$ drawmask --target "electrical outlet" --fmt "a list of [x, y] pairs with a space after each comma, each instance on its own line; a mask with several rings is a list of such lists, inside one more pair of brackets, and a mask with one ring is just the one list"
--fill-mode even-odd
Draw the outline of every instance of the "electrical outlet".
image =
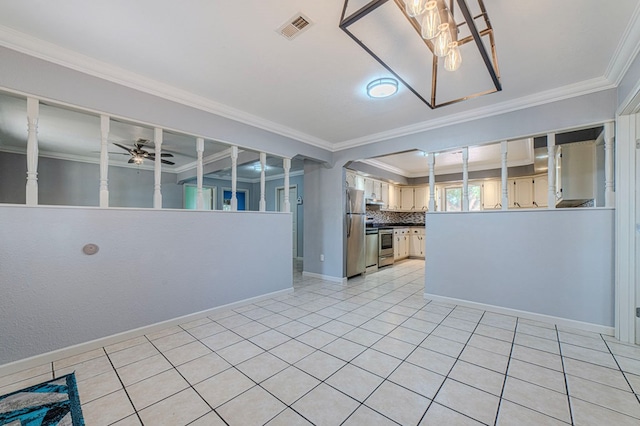
[[320, 261], [323, 262], [324, 262], [324, 254], [321, 254], [320, 257]]

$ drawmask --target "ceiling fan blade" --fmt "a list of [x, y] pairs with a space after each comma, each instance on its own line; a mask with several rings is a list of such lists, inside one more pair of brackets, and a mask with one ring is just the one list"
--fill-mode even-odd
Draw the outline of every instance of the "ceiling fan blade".
[[167, 160], [161, 159], [161, 162], [165, 164], [171, 165], [175, 165], [175, 163]]
[[130, 164], [134, 163], [134, 159], [132, 158], [131, 157], [128, 161], [129, 165]]
[[113, 144], [119, 147], [120, 148], [125, 150], [131, 154], [132, 153], [132, 149], [131, 149], [120, 144], [114, 142]]
[[162, 152], [161, 155], [161, 157], [173, 157], [173, 154], [169, 153]]

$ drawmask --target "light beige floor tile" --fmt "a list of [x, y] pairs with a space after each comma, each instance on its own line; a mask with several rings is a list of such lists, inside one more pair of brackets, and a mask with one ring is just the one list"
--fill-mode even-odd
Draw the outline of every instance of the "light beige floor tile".
[[395, 325], [399, 325], [401, 324], [408, 319], [408, 317], [403, 315], [398, 314], [386, 311], [382, 313], [375, 317], [375, 319], [389, 323]]
[[202, 339], [227, 330], [224, 327], [214, 322], [209, 322], [209, 323], [192, 328], [188, 329], [188, 333], [195, 337], [197, 339]]
[[625, 376], [629, 382], [630, 385], [633, 390], [636, 394], [640, 394], [640, 376], [629, 373], [626, 373]]
[[469, 417], [434, 402], [432, 403], [419, 425], [420, 426], [479, 426], [483, 424]]
[[185, 425], [211, 411], [211, 409], [193, 389], [189, 388], [180, 392], [150, 406], [140, 411], [139, 414], [142, 420], [145, 425], [159, 425], [163, 424], [170, 425]]
[[220, 417], [217, 413], [212, 411], [193, 422], [188, 424], [191, 426], [227, 426], [226, 424]]
[[547, 352], [554, 354], [559, 354], [559, 342], [539, 337], [523, 333], [517, 333], [514, 342], [515, 344]]
[[269, 350], [292, 339], [288, 336], [275, 330], [269, 330], [264, 333], [254, 336], [248, 340], [265, 350]]
[[109, 354], [125, 349], [144, 343], [148, 343], [148, 339], [144, 336], [140, 336], [133, 338], [104, 347], [104, 350]]
[[332, 355], [345, 361], [350, 361], [364, 351], [366, 347], [361, 345], [342, 338], [337, 338], [337, 339], [323, 347], [322, 351]]
[[404, 359], [418, 346], [387, 336], [385, 336], [380, 340], [373, 345], [372, 344], [372, 348], [382, 352], [400, 359]]
[[571, 422], [567, 397], [565, 394], [560, 393], [511, 377], [507, 377], [503, 394], [503, 398], [510, 401], [553, 417], [562, 421], [567, 422]]
[[325, 384], [321, 384], [315, 388], [293, 404], [292, 408], [301, 414], [315, 425], [320, 426], [332, 426], [340, 424], [352, 414], [360, 404], [353, 399]]
[[194, 385], [219, 373], [230, 368], [232, 366], [215, 353], [210, 354], [181, 365], [177, 369], [190, 384]]
[[561, 342], [576, 345], [603, 352], [609, 352], [609, 349], [600, 335], [594, 333], [592, 336], [586, 336], [583, 334], [579, 334], [571, 333], [564, 331], [559, 331], [559, 337]]
[[93, 400], [99, 398], [116, 391], [122, 389], [122, 385], [115, 372], [112, 370], [101, 374], [82, 381], [77, 382], [78, 393], [79, 393], [81, 403], [84, 404]]
[[471, 346], [466, 346], [460, 356], [459, 359], [494, 371], [503, 375], [506, 371], [509, 357], [501, 355]]
[[377, 412], [372, 410], [365, 405], [361, 405], [341, 426], [360, 426], [365, 425], [388, 426], [392, 426], [399, 424]]
[[420, 367], [428, 369], [442, 375], [448, 375], [457, 359], [447, 355], [422, 348], [423, 347], [419, 347], [405, 360]]
[[311, 426], [313, 425], [303, 417], [291, 409], [289, 407], [265, 425], [269, 426]]
[[618, 368], [613, 357], [610, 353], [607, 353], [596, 350], [586, 348], [565, 343], [562, 343], [562, 356], [575, 359], [591, 363], [610, 368]]
[[295, 367], [289, 367], [261, 383], [262, 387], [270, 392], [286, 404], [289, 405], [300, 398], [320, 383], [320, 381]]
[[433, 332], [429, 335], [441, 337], [446, 339], [451, 340], [464, 344], [466, 344], [473, 332], [450, 327], [445, 325], [441, 324], [433, 330]]
[[252, 321], [251, 319], [243, 315], [239, 314], [234, 314], [224, 318], [216, 320], [216, 322], [225, 327], [229, 329], [232, 329], [239, 326], [243, 325]]
[[553, 323], [549, 322], [538, 321], [530, 319], [523, 318], [519, 318], [518, 323], [531, 325], [539, 327], [546, 328], [554, 330], [556, 329], [556, 327]]
[[256, 308], [242, 312], [244, 313], [242, 314], [254, 320], [258, 319], [263, 318], [272, 314], [272, 311], [265, 309], [261, 307], [256, 307]]
[[426, 320], [418, 318], [418, 314], [403, 323], [402, 326], [411, 329], [428, 334], [432, 332], [437, 326], [440, 320], [436, 321]]
[[148, 339], [153, 341], [154, 340], [176, 333], [183, 331], [182, 327], [177, 326], [173, 326], [146, 335]]
[[629, 358], [622, 356], [617, 356], [616, 359], [621, 368], [623, 372], [631, 373], [636, 375], [640, 375], [640, 359], [635, 359]]
[[568, 425], [568, 423], [562, 422], [557, 419], [553, 418], [506, 400], [503, 400], [500, 405], [496, 426], [511, 426], [515, 425], [522, 426], [559, 426]]
[[[272, 328], [280, 326], [285, 324], [291, 321], [290, 319], [282, 315], [278, 314], [274, 314], [260, 319], [257, 321], [268, 327], [272, 327]], [[310, 325], [314, 326], [311, 323]]]
[[217, 354], [231, 364], [234, 365], [241, 363], [251, 358], [264, 352], [264, 350], [252, 343], [246, 340], [244, 340], [217, 351]]
[[320, 380], [324, 380], [332, 374], [344, 366], [347, 362], [321, 351], [317, 351], [297, 362], [295, 366], [316, 378]]
[[477, 322], [473, 322], [461, 319], [455, 317], [449, 316], [443, 320], [440, 324], [445, 326], [450, 327], [469, 332], [473, 332], [477, 325]]
[[608, 368], [585, 362], [565, 357], [564, 364], [566, 374], [586, 379], [623, 390], [629, 391], [629, 385], [621, 371], [617, 369]]
[[351, 361], [351, 363], [373, 373], [385, 378], [394, 371], [402, 361], [399, 359], [375, 350], [373, 349], [368, 349]]
[[428, 398], [432, 399], [444, 381], [446, 377], [426, 369], [419, 367], [407, 362], [403, 362], [389, 377], [388, 380], [424, 396]]
[[502, 328], [507, 330], [514, 331], [516, 327], [516, 317], [495, 313], [490, 312], [486, 312], [480, 321], [481, 324], [487, 325], [495, 327]]
[[496, 372], [464, 361], [458, 360], [452, 370], [448, 377], [492, 394], [499, 397], [501, 394], [505, 378], [504, 375]]
[[289, 366], [287, 363], [276, 357], [266, 352], [265, 352], [235, 366], [237, 368], [251, 379], [257, 383], [259, 383], [281, 371]]
[[86, 425], [97, 426], [109, 425], [134, 413], [134, 410], [124, 390], [120, 390], [82, 405], [82, 409], [84, 420]]
[[300, 322], [296, 321], [291, 321], [276, 328], [276, 330], [292, 338], [297, 337], [313, 329], [312, 327]]
[[106, 355], [101, 356], [101, 357], [90, 359], [79, 364], [72, 365], [64, 368], [55, 370], [55, 376], [58, 377], [74, 372], [77, 381], [85, 380], [100, 374], [114, 370]]
[[514, 339], [515, 335], [514, 331], [488, 325], [480, 323], [475, 330], [474, 333], [488, 337], [490, 337], [512, 343]]
[[192, 329], [202, 325], [209, 324], [210, 324], [214, 321], [206, 317], [201, 318], [197, 319], [181, 324], [180, 323], [180, 327], [186, 330]]
[[638, 418], [640, 424], [640, 404], [634, 393], [618, 389], [572, 376], [567, 376], [567, 383], [572, 398], [577, 398], [591, 403], [596, 404], [621, 413]]
[[403, 326], [399, 326], [390, 333], [389, 332], [388, 336], [414, 345], [418, 345], [426, 338], [428, 334], [423, 332], [417, 331]]
[[196, 340], [192, 335], [185, 331], [181, 331], [167, 336], [156, 339], [152, 341], [153, 344], [159, 351], [164, 352], [187, 344], [195, 341]]
[[512, 347], [512, 343], [497, 339], [480, 335], [475, 333], [469, 340], [468, 345], [501, 355], [505, 356], [509, 356], [511, 352]]
[[565, 376], [560, 372], [533, 364], [521, 361], [516, 359], [512, 359], [509, 365], [508, 375], [528, 382], [554, 390], [554, 391], [566, 394]]
[[[326, 332], [334, 335], [340, 337], [344, 335], [354, 329], [355, 327], [349, 324], [339, 321], [333, 320], [326, 323], [317, 328]], [[393, 326], [389, 324], [383, 323], [389, 326]]]
[[436, 336], [430, 335], [421, 343], [420, 347], [444, 354], [453, 357], [458, 357], [464, 348], [464, 344], [440, 337]]
[[514, 358], [541, 366], [547, 368], [562, 372], [563, 370], [562, 360], [560, 355], [516, 344], [513, 348], [511, 356]]
[[127, 391], [136, 409], [140, 410], [181, 391], [188, 387], [189, 385], [176, 370], [171, 369], [127, 387]]
[[[339, 321], [343, 322], [353, 326], [358, 327], [371, 319], [369, 317], [351, 312], [347, 313], [347, 314], [340, 316]], [[321, 323], [317, 325], [322, 325]]]
[[326, 345], [335, 340], [337, 337], [333, 335], [320, 330], [314, 329], [297, 337], [296, 340], [304, 343], [317, 349], [321, 348]]
[[159, 354], [159, 352], [151, 343], [147, 342], [109, 354], [109, 358], [115, 368], [118, 368], [141, 360]]
[[117, 369], [118, 374], [125, 386], [128, 386], [172, 368], [172, 365], [162, 355], [158, 354], [124, 366]]
[[246, 339], [247, 339], [270, 330], [270, 328], [256, 321], [251, 322], [235, 328], [234, 327], [233, 331]]
[[453, 380], [447, 379], [437, 395], [434, 401], [449, 408], [459, 412], [486, 424], [493, 424], [497, 412], [498, 406], [499, 398], [483, 391]]
[[80, 364], [86, 361], [105, 356], [105, 352], [103, 348], [100, 348], [62, 359], [53, 363], [54, 370], [61, 370], [70, 366]]
[[244, 340], [242, 337], [231, 331], [227, 330], [199, 340], [212, 350], [217, 351], [240, 341]]
[[4, 395], [10, 393], [23, 389], [27, 387], [39, 384], [47, 381], [53, 379], [53, 374], [50, 372], [45, 374], [33, 377], [28, 378], [21, 381], [12, 383], [2, 387], [0, 387], [0, 395]]
[[367, 371], [353, 365], [348, 364], [331, 376], [324, 382], [335, 388], [361, 402], [362, 402], [382, 383], [384, 379]]
[[142, 424], [140, 420], [139, 419], [137, 414], [134, 414], [127, 417], [112, 424], [112, 426], [142, 426]]
[[[4, 376], [0, 376], [0, 388], [16, 383], [24, 381], [28, 379], [40, 376], [48, 375], [50, 379], [53, 378], [52, 365], [51, 363], [47, 363], [36, 367], [27, 369], [8, 375]], [[42, 381], [46, 381], [46, 379]]]
[[576, 398], [571, 398], [571, 403], [574, 422], [575, 426], [600, 426], [604, 425], [627, 426], [637, 426], [639, 423], [639, 419], [627, 416], [616, 411], [610, 410], [601, 406], [589, 403]]
[[234, 368], [230, 368], [195, 385], [194, 388], [205, 400], [210, 405], [215, 408], [230, 400], [238, 395], [254, 386], [256, 384], [243, 374]]
[[614, 355], [620, 355], [629, 358], [636, 359], [640, 359], [640, 346], [636, 345], [623, 343], [619, 341], [608, 341], [608, 346], [611, 351]]
[[383, 337], [383, 335], [367, 330], [361, 328], [357, 328], [349, 332], [344, 335], [343, 338], [368, 347], [372, 345]]
[[330, 318], [314, 313], [312, 313], [298, 319], [297, 321], [301, 322], [312, 327], [318, 327], [332, 320]]
[[374, 393], [365, 401], [365, 405], [383, 414], [393, 420], [403, 425], [416, 424], [420, 421], [431, 401], [423, 396], [399, 386], [386, 380]]
[[163, 354], [174, 366], [178, 366], [192, 360], [211, 353], [211, 350], [203, 344], [197, 341], [163, 352]]
[[287, 362], [293, 364], [304, 358], [315, 351], [316, 349], [303, 343], [299, 342], [295, 340], [291, 340], [286, 342], [281, 345], [274, 348], [269, 351], [270, 353]]
[[552, 328], [542, 327], [535, 325], [528, 324], [524, 322], [520, 321], [518, 324], [516, 331], [518, 333], [522, 333], [543, 338], [551, 340], [557, 342], [558, 340], [556, 329]]
[[255, 386], [237, 397], [219, 407], [217, 411], [224, 420], [231, 426], [262, 425], [275, 417], [287, 407], [277, 399], [259, 386]]

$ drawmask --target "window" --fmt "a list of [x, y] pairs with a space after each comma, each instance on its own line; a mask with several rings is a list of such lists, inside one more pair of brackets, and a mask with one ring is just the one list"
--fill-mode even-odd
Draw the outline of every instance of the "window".
[[[184, 184], [184, 208], [193, 210], [197, 209], [197, 186], [189, 184]], [[205, 210], [211, 210], [215, 209], [216, 189], [215, 187], [202, 187], [204, 203], [203, 208]]]
[[[454, 187], [449, 187], [445, 188], [445, 211], [462, 211], [462, 200], [463, 196], [462, 191], [462, 186], [456, 186]], [[469, 211], [480, 211], [482, 206], [481, 197], [481, 185], [468, 185], [469, 203]]]

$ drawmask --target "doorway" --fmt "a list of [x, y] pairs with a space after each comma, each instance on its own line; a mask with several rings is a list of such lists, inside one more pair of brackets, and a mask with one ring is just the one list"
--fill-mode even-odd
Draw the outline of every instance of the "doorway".
[[[292, 213], [292, 256], [294, 259], [298, 257], [297, 240], [297, 225], [298, 221], [297, 214], [297, 186], [290, 186], [289, 191], [290, 212]], [[284, 187], [278, 187], [276, 189], [277, 211], [281, 212], [285, 211], [284, 204], [285, 206]]]

